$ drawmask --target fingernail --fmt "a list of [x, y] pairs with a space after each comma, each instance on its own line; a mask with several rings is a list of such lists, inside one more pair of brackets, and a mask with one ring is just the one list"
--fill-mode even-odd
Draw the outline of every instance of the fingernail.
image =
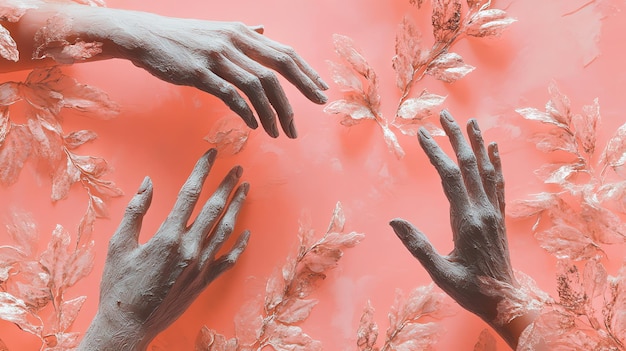
[[215, 161], [217, 154], [217, 149], [213, 148], [212, 148], [207, 151], [207, 161], [211, 164]]
[[327, 102], [328, 100], [327, 96], [325, 94], [318, 90], [315, 94], [316, 94], [316, 97], [319, 103], [323, 104]]
[[407, 229], [403, 222], [395, 219], [389, 222], [390, 225], [396, 234], [400, 239], [402, 239], [406, 237]]
[[235, 167], [235, 174], [237, 178], [240, 178], [241, 177], [243, 173], [243, 168], [239, 165]]
[[451, 114], [446, 110], [445, 109], [441, 111], [440, 116], [449, 122], [454, 123], [455, 123], [455, 121]]
[[495, 143], [492, 143], [493, 152], [494, 156], [499, 156], [499, 153], [498, 144], [494, 142]]
[[247, 124], [250, 128], [255, 129], [259, 128], [258, 127], [258, 123], [254, 117], [253, 113], [252, 115], [251, 113], [248, 118], [248, 120]]
[[150, 178], [147, 176], [146, 176], [140, 186], [137, 192], [137, 194], [141, 194], [145, 192], [149, 187], [151, 182]]
[[321, 78], [317, 78], [318, 85], [324, 90], [328, 90], [329, 88], [329, 87], [325, 81]]
[[245, 182], [247, 183], [243, 183], [242, 186], [243, 191], [244, 195], [247, 195], [249, 191], [250, 186], [249, 183]]
[[431, 135], [430, 134], [424, 127], [420, 127], [419, 132], [420, 135], [424, 138], [428, 139], [432, 139]]
[[289, 124], [288, 129], [290, 133], [289, 137], [293, 138], [293, 139], [297, 138], [297, 132], [295, 127], [294, 122], [292, 119]]
[[277, 138], [279, 136], [279, 132], [277, 127], [275, 123], [271, 123], [273, 124], [270, 127], [271, 135], [273, 138]]
[[476, 132], [480, 132], [480, 130], [476, 119], [470, 119], [470, 121], [468, 122], [470, 122], [472, 127]]

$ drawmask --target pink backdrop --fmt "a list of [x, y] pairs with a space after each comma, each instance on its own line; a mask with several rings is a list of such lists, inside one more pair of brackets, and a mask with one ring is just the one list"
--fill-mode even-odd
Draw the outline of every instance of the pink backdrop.
[[[407, 156], [399, 161], [389, 152], [376, 125], [367, 123], [348, 128], [339, 124], [340, 117], [323, 113], [322, 107], [310, 103], [285, 81], [285, 88], [295, 110], [299, 139], [271, 139], [261, 129], [253, 131], [242, 153], [220, 157], [207, 188], [211, 190], [232, 165], [241, 164], [251, 189], [236, 230], [251, 229], [251, 242], [235, 268], [214, 282], [172, 327], [159, 336], [158, 344], [170, 350], [191, 350], [197, 332], [204, 324], [229, 337], [234, 335], [233, 319], [242, 304], [263, 291], [264, 280], [296, 248], [299, 217], [306, 210], [319, 234], [324, 233], [336, 201], [343, 202], [348, 230], [366, 233], [366, 240], [347, 253], [314, 296], [320, 300], [302, 329], [329, 349], [354, 349], [359, 318], [367, 300], [372, 302], [381, 331], [387, 327], [386, 316], [397, 288], [407, 291], [430, 282], [429, 276], [397, 239], [387, 222], [394, 217], [405, 217], [423, 230], [442, 253], [452, 248], [447, 205], [438, 177], [414, 137], [398, 136]], [[462, 123], [474, 116], [485, 130], [485, 139], [500, 143], [509, 202], [546, 189], [532, 171], [555, 157], [538, 151], [526, 140], [537, 124], [524, 121], [514, 110], [522, 106], [542, 109], [549, 97], [546, 89], [553, 79], [578, 110], [598, 96], [602, 115], [599, 136], [601, 146], [624, 121], [626, 74], [623, 65], [626, 59], [622, 36], [626, 31], [625, 5], [622, 1], [600, 0], [508, 1], [494, 1], [493, 7], [503, 9], [518, 20], [498, 39], [465, 38], [452, 48], [477, 70], [452, 85], [426, 78], [419, 85], [434, 93], [448, 96], [443, 105]], [[82, 153], [103, 156], [115, 168], [110, 176], [127, 194], [110, 202], [111, 219], [97, 220], [94, 235], [97, 249], [96, 266], [90, 276], [68, 291], [72, 294], [89, 296], [73, 329], [84, 332], [97, 308], [98, 285], [109, 239], [120, 220], [126, 204], [146, 174], [152, 177], [156, 192], [141, 235], [146, 241], [165, 217], [196, 159], [210, 146], [204, 139], [216, 120], [231, 113], [218, 99], [191, 88], [167, 85], [127, 62], [113, 61], [79, 65], [65, 71], [81, 81], [103, 89], [122, 106], [122, 113], [111, 122], [67, 117], [64, 130], [93, 129], [100, 138], [82, 149]], [[380, 76], [384, 112], [391, 116], [399, 97], [391, 64], [396, 29], [405, 13], [411, 13], [430, 41], [429, 8], [418, 11], [405, 0], [233, 1], [134, 1], [109, 0], [107, 6], [156, 12], [163, 15], [218, 20], [232, 20], [265, 25], [265, 35], [292, 46], [330, 83], [330, 101], [342, 97], [331, 80], [326, 60], [336, 60], [332, 42], [333, 32], [352, 37]], [[67, 199], [51, 205], [49, 180], [36, 176], [33, 166], [25, 168], [17, 185], [0, 190], [3, 216], [13, 207], [31, 212], [38, 223], [43, 248], [57, 222], [74, 232], [86, 205], [86, 195], [80, 187], [74, 188]], [[543, 251], [530, 233], [533, 220], [507, 221], [513, 266], [534, 277], [545, 291], [554, 292], [554, 259]], [[438, 350], [471, 349], [486, 324], [454, 304], [456, 315], [440, 322], [447, 332], [438, 344]], [[12, 350], [36, 350], [39, 340], [2, 321], [0, 336]], [[623, 258], [617, 249], [608, 264], [613, 274]], [[3, 80], [24, 78], [25, 74], [4, 75]], [[451, 150], [443, 138], [444, 149]], [[507, 348], [500, 340], [499, 349]]]

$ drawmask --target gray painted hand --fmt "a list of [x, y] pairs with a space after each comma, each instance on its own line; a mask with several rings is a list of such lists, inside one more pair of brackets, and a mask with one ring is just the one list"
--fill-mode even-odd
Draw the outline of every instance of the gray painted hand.
[[180, 316], [206, 287], [212, 281], [235, 263], [247, 244], [249, 236], [247, 230], [241, 234], [230, 251], [219, 257], [215, 256], [232, 233], [238, 213], [249, 189], [247, 182], [239, 185], [230, 198], [243, 170], [238, 165], [230, 171], [190, 225], [188, 223], [210, 169], [217, 153], [213, 148], [200, 158], [191, 174], [181, 189], [172, 211], [155, 234], [147, 243], [139, 246], [138, 241], [142, 220], [150, 205], [153, 191], [150, 179], [146, 178], [137, 193], [130, 202], [119, 228], [110, 241], [109, 248], [101, 284], [99, 309], [81, 345], [81, 350], [145, 350], [152, 339]]
[[471, 146], [466, 141], [458, 125], [447, 111], [442, 111], [441, 116], [441, 123], [453, 147], [458, 161], [458, 165], [445, 154], [424, 128], [419, 131], [419, 143], [440, 175], [444, 191], [450, 204], [450, 217], [454, 246], [453, 252], [446, 256], [438, 254], [425, 235], [406, 221], [395, 218], [390, 224], [409, 251], [417, 258], [431, 276], [435, 283], [466, 309], [479, 316], [492, 326], [497, 314], [497, 303], [502, 297], [495, 298], [484, 293], [480, 286], [479, 277], [488, 277], [517, 286], [510, 262], [504, 219], [504, 185], [499, 154], [495, 143], [490, 144], [486, 151], [479, 128], [475, 120], [469, 120], [467, 130]]

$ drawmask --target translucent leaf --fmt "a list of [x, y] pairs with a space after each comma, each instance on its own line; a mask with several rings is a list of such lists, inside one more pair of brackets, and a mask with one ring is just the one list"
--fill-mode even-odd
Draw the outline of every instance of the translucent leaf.
[[329, 104], [324, 108], [324, 112], [331, 114], [341, 114], [346, 117], [341, 123], [345, 125], [352, 125], [360, 122], [365, 119], [375, 119], [374, 115], [369, 107], [358, 102], [341, 99], [334, 101]]
[[605, 318], [605, 323], [616, 337], [622, 342], [626, 341], [626, 313], [623, 312], [626, 311], [626, 265], [622, 265], [617, 276], [609, 278], [611, 292], [610, 297], [603, 311]]
[[546, 153], [560, 150], [574, 154], [578, 154], [578, 149], [575, 138], [569, 133], [563, 129], [558, 128], [554, 128], [546, 132], [537, 132], [528, 140], [535, 145], [537, 149]]
[[277, 351], [322, 351], [321, 343], [312, 339], [310, 336], [302, 332], [302, 329], [296, 326], [288, 326], [280, 324], [272, 324], [268, 332], [269, 336], [268, 344], [272, 346]]
[[82, 174], [87, 174], [91, 177], [98, 178], [102, 176], [109, 171], [109, 166], [105, 159], [100, 157], [77, 155], [72, 153], [70, 155], [73, 166], [78, 168]]
[[528, 120], [538, 121], [544, 123], [552, 124], [564, 128], [568, 127], [553, 118], [550, 114], [541, 111], [535, 108], [522, 108], [514, 110], [518, 113], [524, 118]]
[[69, 257], [64, 268], [65, 272], [63, 282], [63, 287], [70, 287], [77, 283], [81, 279], [87, 276], [91, 272], [94, 262], [94, 241], [90, 241], [90, 242], [75, 249]]
[[74, 165], [69, 157], [66, 157], [65, 162], [60, 162], [58, 166], [54, 168], [52, 176], [52, 183], [51, 200], [54, 202], [66, 198], [72, 185], [80, 180], [80, 172]]
[[604, 184], [596, 190], [596, 196], [600, 202], [604, 202], [610, 200], [618, 201], [621, 205], [621, 211], [626, 213], [626, 181], [619, 181], [621, 182], [610, 183]]
[[242, 345], [253, 343], [260, 338], [261, 333], [264, 328], [264, 320], [262, 314], [261, 316], [262, 310], [261, 304], [257, 299], [253, 299], [244, 304], [235, 317], [234, 321], [236, 334], [237, 338]]
[[421, 120], [432, 115], [435, 109], [436, 109], [443, 103], [447, 96], [442, 96], [430, 93], [425, 89], [420, 96], [416, 98], [412, 98], [405, 100], [399, 108], [397, 114], [398, 117], [405, 119], [414, 119]]
[[403, 149], [400, 145], [395, 134], [388, 127], [384, 125], [380, 125], [383, 131], [384, 138], [389, 150], [393, 152], [397, 159], [401, 159], [404, 157], [405, 153]]
[[585, 265], [583, 275], [583, 286], [585, 294], [589, 299], [595, 299], [593, 298], [604, 296], [607, 287], [607, 283], [608, 275], [606, 270], [604, 266], [599, 262], [594, 260], [589, 260]]
[[97, 134], [95, 132], [88, 130], [79, 130], [81, 131], [76, 131], [64, 136], [64, 143], [67, 148], [71, 150], [76, 148], [86, 143], [94, 140], [97, 138]]
[[587, 300], [577, 267], [574, 265], [570, 265], [562, 262], [558, 264], [557, 281], [557, 289], [559, 297], [559, 301], [560, 305], [577, 314], [580, 315], [584, 314], [584, 310]]
[[[421, 121], [413, 120], [395, 119], [393, 125], [395, 127], [399, 129], [404, 135], [415, 136], [421, 127], [425, 128], [429, 132], [431, 136], [445, 136], [445, 133], [442, 128], [434, 124], [429, 122], [423, 123]], [[412, 123], [417, 122], [419, 123]]]
[[34, 142], [34, 150], [41, 159], [41, 160], [47, 162], [51, 167], [55, 168], [65, 155], [63, 151], [63, 144], [62, 137], [55, 131], [44, 128], [42, 124], [37, 120], [29, 119], [27, 123], [28, 129], [32, 137], [32, 141]]
[[363, 93], [363, 86], [361, 80], [354, 72], [351, 68], [343, 64], [336, 63], [332, 61], [327, 61], [330, 68], [332, 80], [339, 86], [340, 91], [346, 92], [350, 92]]
[[337, 232], [335, 233], [343, 232], [344, 227], [345, 223], [345, 217], [341, 203], [342, 202], [337, 202], [335, 208], [333, 212], [329, 226], [326, 233], [330, 233]]
[[421, 52], [420, 48], [421, 42], [421, 34], [414, 23], [409, 16], [405, 16], [402, 22], [399, 26], [398, 32], [396, 36], [395, 55], [392, 60], [393, 66], [396, 73], [396, 82], [397, 86], [400, 90], [405, 91], [413, 77], [416, 67], [421, 60]]
[[426, 72], [439, 80], [449, 83], [451, 83], [463, 77], [475, 69], [476, 68], [465, 63], [464, 62], [461, 56], [455, 53], [443, 53], [431, 62]]
[[432, 0], [432, 20], [433, 32], [436, 42], [448, 42], [454, 35], [460, 26], [461, 14], [461, 0]]
[[[14, 82], [8, 82], [0, 84], [0, 106], [7, 106], [11, 105], [16, 102], [22, 100], [22, 98], [19, 93], [19, 87], [18, 83]], [[3, 113], [4, 114], [7, 112]]]
[[349, 37], [337, 34], [333, 34], [333, 41], [336, 53], [343, 59], [347, 61], [356, 72], [367, 78], [372, 70], [364, 57], [361, 52], [355, 45], [354, 41]]
[[58, 224], [52, 234], [52, 237], [47, 248], [40, 256], [40, 262], [42, 266], [51, 277], [53, 286], [58, 289], [64, 286], [65, 274], [66, 265], [69, 259], [68, 247], [69, 247], [71, 239], [69, 233], [61, 226]]
[[226, 351], [227, 339], [222, 335], [218, 334], [215, 330], [209, 329], [204, 325], [196, 337], [195, 346], [195, 351]]
[[587, 105], [583, 107], [583, 114], [573, 116], [572, 121], [573, 128], [577, 139], [579, 143], [583, 148], [584, 152], [590, 155], [594, 154], [596, 141], [596, 127], [600, 120], [600, 109], [597, 97], [594, 101], [593, 105]]
[[11, 33], [4, 27], [0, 24], [0, 55], [5, 59], [16, 62], [19, 60], [19, 53], [17, 47], [17, 45], [11, 36]]
[[85, 296], [81, 296], [67, 301], [63, 301], [59, 309], [61, 312], [59, 322], [59, 327], [61, 331], [65, 331], [70, 328], [77, 316], [81, 308], [87, 297]]
[[284, 324], [296, 324], [303, 321], [308, 318], [313, 308], [318, 302], [318, 300], [290, 299], [285, 305], [281, 306], [280, 312], [277, 316], [278, 321]]
[[544, 211], [556, 205], [558, 200], [554, 194], [546, 192], [542, 192], [544, 193], [535, 194], [533, 199], [529, 200], [520, 200], [516, 201], [509, 207], [506, 214], [514, 218], [521, 218], [533, 216], [540, 214]]
[[10, 276], [10, 273], [13, 269], [14, 264], [26, 258], [22, 251], [15, 247], [9, 246], [0, 246], [0, 284], [1, 284], [8, 280]]
[[0, 319], [8, 321], [17, 325], [23, 330], [35, 335], [39, 335], [42, 327], [39, 325], [35, 325], [28, 320], [29, 313], [24, 301], [8, 293], [0, 291]]
[[11, 214], [11, 222], [5, 226], [8, 234], [17, 247], [25, 256], [29, 256], [37, 251], [37, 246], [39, 238], [36, 225], [33, 218], [28, 213], [13, 211]]
[[581, 204], [582, 210], [580, 215], [586, 226], [586, 232], [595, 240], [601, 243], [612, 244], [624, 243], [626, 239], [626, 225], [622, 222], [621, 218], [612, 212], [604, 208], [591, 206], [586, 203]]
[[52, 297], [50, 291], [50, 277], [41, 267], [37, 261], [21, 261], [14, 265], [15, 271], [20, 274], [13, 275], [6, 283], [6, 291], [11, 294], [21, 299], [31, 309], [36, 311], [48, 305]]
[[78, 346], [80, 339], [80, 334], [77, 332], [70, 332], [66, 333], [56, 333], [43, 338], [47, 346], [42, 349], [44, 351], [74, 351]]
[[332, 248], [341, 249], [350, 248], [355, 246], [363, 240], [365, 236], [364, 234], [354, 232], [346, 233], [329, 232], [329, 233], [325, 235], [321, 242], [317, 245], [321, 245]]
[[96, 217], [95, 211], [91, 202], [89, 200], [88, 205], [86, 212], [81, 219], [79, 224], [78, 231], [78, 242], [81, 242], [82, 238], [89, 238], [93, 231], [93, 227]]
[[10, 133], [6, 137], [5, 141], [0, 146], [0, 183], [4, 185], [11, 185], [17, 181], [19, 174], [31, 152], [32, 148], [32, 137], [25, 126], [17, 125], [13, 125]]
[[477, 12], [471, 19], [466, 32], [469, 35], [477, 37], [498, 36], [510, 25], [516, 21], [515, 19], [508, 17], [505, 11], [498, 9], [488, 9]]
[[374, 310], [372, 306], [370, 301], [368, 300], [360, 319], [359, 326], [357, 333], [357, 346], [359, 351], [376, 351], [379, 349], [375, 346], [378, 335], [378, 327], [374, 319]]
[[538, 177], [548, 184], [564, 184], [566, 180], [570, 178], [573, 174], [583, 169], [584, 169], [584, 165], [579, 163], [569, 164], [571, 163], [563, 164], [559, 163], [557, 164], [547, 164], [542, 166], [534, 172]]
[[316, 245], [311, 249], [300, 263], [304, 267], [314, 273], [322, 273], [329, 269], [336, 267], [337, 263], [344, 253], [337, 247], [322, 244], [320, 245]]
[[266, 288], [265, 307], [266, 310], [272, 310], [279, 304], [283, 301], [285, 285], [282, 275], [278, 273], [280, 272], [275, 272], [268, 280], [266, 284]]
[[615, 134], [608, 142], [602, 154], [600, 163], [615, 168], [622, 166], [626, 163], [626, 124], [619, 127]]
[[208, 135], [204, 139], [215, 146], [218, 151], [218, 156], [220, 157], [234, 155], [242, 151], [246, 144], [249, 136], [250, 130], [238, 116], [231, 115], [227, 115], [216, 122], [212, 127]]
[[535, 234], [535, 236], [540, 242], [541, 247], [557, 257], [559, 259], [567, 259], [577, 261], [594, 258], [600, 256], [602, 252], [598, 246], [581, 232], [575, 228], [564, 225], [556, 225], [545, 231]]
[[560, 124], [568, 126], [570, 123], [572, 118], [570, 108], [570, 102], [569, 98], [560, 92], [555, 82], [552, 81], [548, 88], [550, 99], [546, 106], [546, 112], [555, 120]]

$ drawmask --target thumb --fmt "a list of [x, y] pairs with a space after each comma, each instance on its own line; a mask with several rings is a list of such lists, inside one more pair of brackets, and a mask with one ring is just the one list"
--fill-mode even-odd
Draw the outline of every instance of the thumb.
[[145, 177], [137, 192], [130, 201], [126, 209], [120, 225], [111, 239], [109, 245], [109, 252], [108, 256], [126, 252], [135, 248], [138, 246], [138, 238], [141, 228], [143, 218], [149, 207], [152, 199], [153, 189], [150, 177]]
[[392, 220], [390, 224], [395, 233], [412, 255], [418, 259], [422, 265], [433, 279], [437, 281], [437, 277], [445, 276], [447, 272], [453, 271], [452, 263], [438, 253], [434, 248], [425, 235], [410, 223], [402, 219], [397, 218]]

